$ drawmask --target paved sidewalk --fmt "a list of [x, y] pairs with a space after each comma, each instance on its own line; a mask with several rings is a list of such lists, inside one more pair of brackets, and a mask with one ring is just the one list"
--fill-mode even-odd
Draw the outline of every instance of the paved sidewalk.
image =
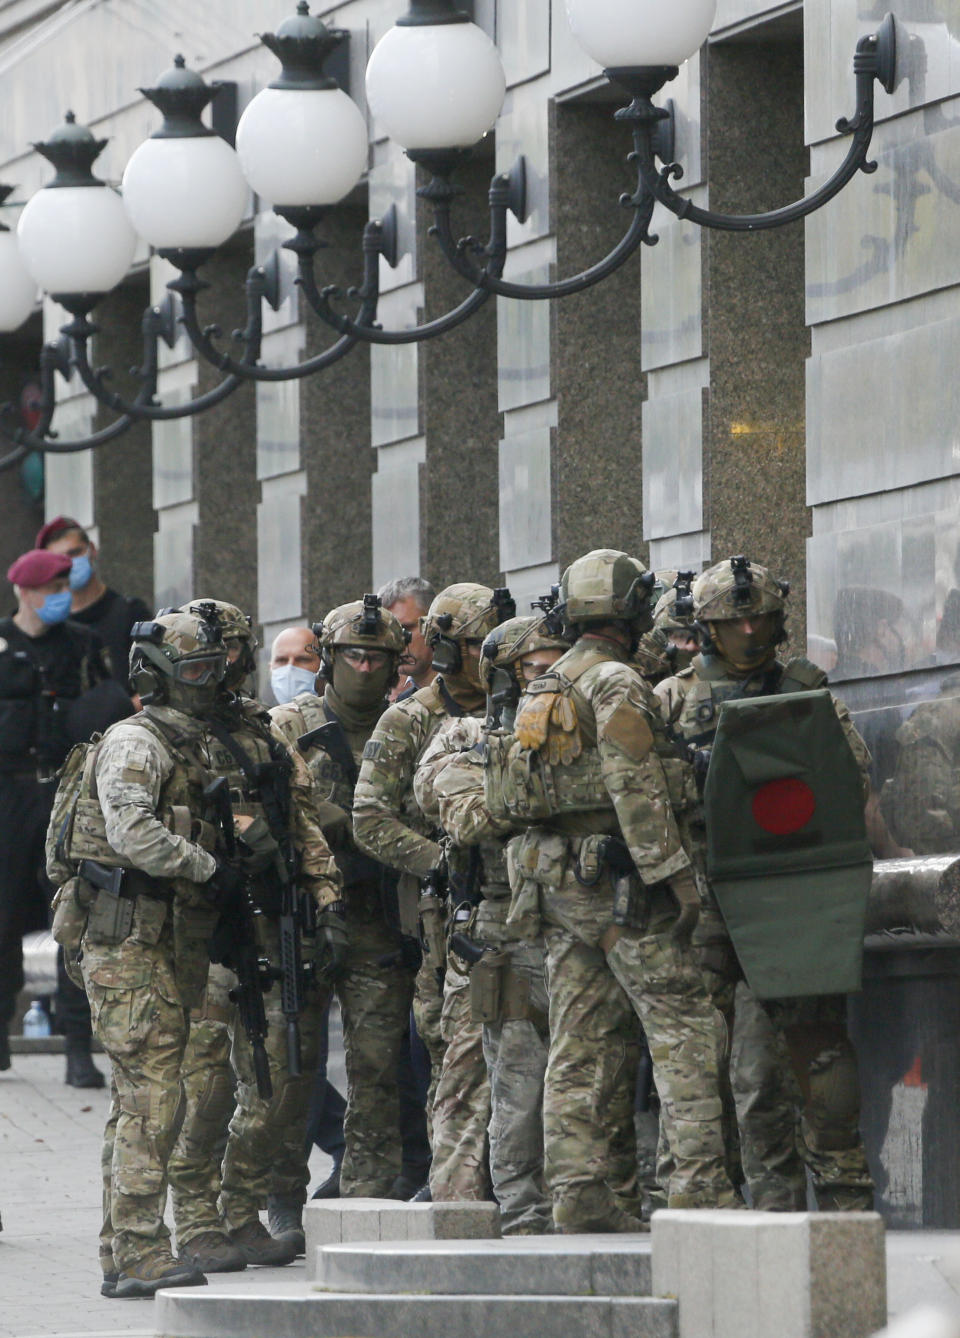
[[[0, 1338], [87, 1338], [91, 1335], [124, 1335], [128, 1338], [152, 1338], [154, 1301], [123, 1301], [101, 1298], [97, 1252], [101, 1190], [99, 1164], [101, 1137], [109, 1106], [109, 1091], [79, 1091], [63, 1084], [65, 1057], [57, 1054], [14, 1055], [12, 1069], [0, 1074], [0, 1214], [4, 1230], [0, 1234]], [[303, 1260], [282, 1269], [249, 1269], [235, 1276], [238, 1290], [277, 1286], [281, 1290], [306, 1288]], [[311, 1163], [313, 1186], [328, 1174], [329, 1159], [315, 1150]], [[331, 1064], [331, 1080], [339, 1086], [343, 1075]], [[98, 1067], [108, 1068], [106, 1058], [98, 1056]]]
[[[106, 1092], [80, 1092], [63, 1084], [64, 1058], [58, 1054], [14, 1055], [12, 1070], [0, 1074], [0, 1212], [4, 1224], [0, 1239], [0, 1338], [154, 1338], [154, 1301], [111, 1301], [100, 1297], [97, 1240], [100, 1223], [99, 1152], [109, 1102]], [[960, 1231], [894, 1232], [888, 1235], [888, 1295], [891, 1316], [901, 1314], [920, 1303], [933, 1304], [960, 1317]], [[282, 1269], [249, 1269], [239, 1274], [211, 1278], [219, 1292], [301, 1296], [307, 1288], [303, 1261]], [[311, 1161], [312, 1186], [327, 1175], [329, 1160], [316, 1151]], [[331, 1081], [342, 1084], [342, 1055], [333, 1054]]]

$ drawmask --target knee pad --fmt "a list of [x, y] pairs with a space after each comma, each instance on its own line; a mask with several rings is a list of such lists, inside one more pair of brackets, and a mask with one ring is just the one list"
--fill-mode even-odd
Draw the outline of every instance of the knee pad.
[[857, 1065], [852, 1046], [847, 1042], [824, 1048], [811, 1058], [808, 1068], [810, 1097], [804, 1112], [804, 1123], [818, 1147], [837, 1150], [850, 1146], [859, 1141], [859, 1121], [860, 1097]]

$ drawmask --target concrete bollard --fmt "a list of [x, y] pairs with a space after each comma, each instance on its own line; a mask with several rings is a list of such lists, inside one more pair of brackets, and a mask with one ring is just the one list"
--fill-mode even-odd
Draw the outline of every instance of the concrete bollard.
[[655, 1297], [674, 1297], [679, 1303], [679, 1338], [870, 1338], [887, 1320], [884, 1222], [876, 1213], [774, 1213], [728, 1210], [663, 1210], [652, 1217], [652, 1290]]

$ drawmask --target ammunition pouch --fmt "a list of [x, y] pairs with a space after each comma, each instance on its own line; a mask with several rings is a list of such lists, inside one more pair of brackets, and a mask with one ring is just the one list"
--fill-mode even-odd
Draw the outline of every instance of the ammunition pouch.
[[76, 985], [82, 989], [84, 985], [79, 963], [80, 946], [87, 927], [89, 909], [92, 898], [90, 886], [73, 876], [58, 889], [52, 902], [52, 934], [55, 940], [64, 949], [64, 962], [68, 977]]
[[576, 814], [595, 813], [599, 810], [612, 810], [612, 803], [603, 778], [599, 751], [594, 748], [586, 749], [568, 762], [555, 764], [546, 760], [541, 752], [525, 749], [514, 739], [508, 747], [490, 748], [485, 765], [485, 800], [500, 807], [510, 819], [519, 823], [537, 823]]
[[546, 1021], [541, 1011], [535, 1006], [529, 981], [514, 969], [508, 952], [488, 952], [483, 954], [470, 971], [470, 996], [471, 1018], [474, 1023], [493, 1025], [519, 1020], [532, 1021], [542, 1030]]

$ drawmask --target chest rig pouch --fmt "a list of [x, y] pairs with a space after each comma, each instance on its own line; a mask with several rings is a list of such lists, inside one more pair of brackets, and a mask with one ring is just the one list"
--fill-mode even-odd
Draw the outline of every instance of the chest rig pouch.
[[594, 722], [587, 702], [576, 689], [576, 682], [592, 665], [592, 660], [581, 665], [573, 675], [547, 674], [531, 683], [518, 709], [513, 738], [503, 759], [502, 803], [509, 817], [525, 823], [612, 808], [612, 803], [603, 780]]

